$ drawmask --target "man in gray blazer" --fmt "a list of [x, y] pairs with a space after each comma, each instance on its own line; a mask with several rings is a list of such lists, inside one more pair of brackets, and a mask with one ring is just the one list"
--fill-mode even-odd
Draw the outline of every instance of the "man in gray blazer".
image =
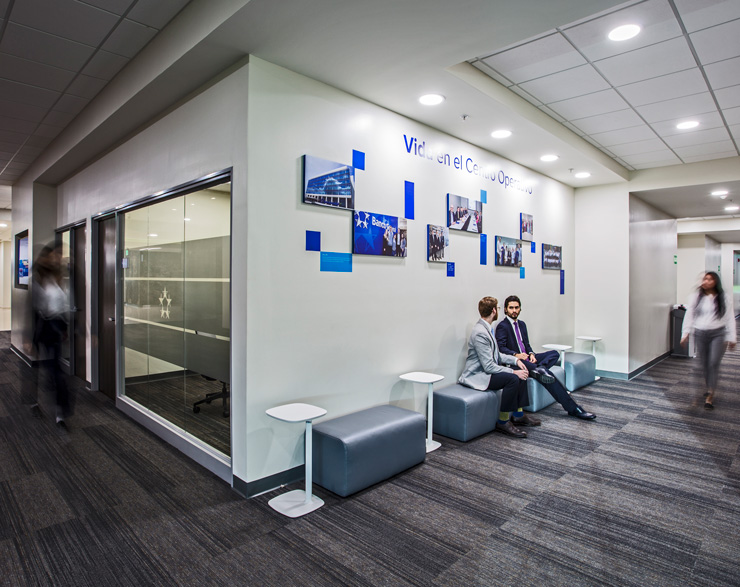
[[522, 361], [511, 355], [501, 354], [491, 330], [491, 326], [498, 317], [498, 301], [492, 297], [485, 297], [477, 304], [481, 318], [474, 326], [468, 342], [468, 352], [465, 366], [458, 383], [482, 391], [503, 389], [499, 416], [495, 430], [519, 438], [526, 438], [527, 434], [516, 426], [538, 426], [542, 423], [534, 417], [524, 414], [522, 408], [530, 404], [526, 383], [528, 372]]

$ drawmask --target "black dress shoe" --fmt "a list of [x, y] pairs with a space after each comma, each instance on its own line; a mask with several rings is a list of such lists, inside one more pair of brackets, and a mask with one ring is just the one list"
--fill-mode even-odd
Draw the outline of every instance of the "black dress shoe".
[[596, 418], [595, 414], [587, 412], [580, 407], [577, 407], [574, 411], [568, 412], [570, 416], [573, 416], [581, 419], [588, 420], [592, 420]]
[[531, 376], [543, 384], [549, 384], [554, 382], [555, 378], [545, 368], [541, 367], [537, 367], [530, 372]]
[[516, 426], [524, 426], [535, 427], [541, 425], [541, 420], [527, 414], [525, 414], [520, 418], [514, 418], [512, 415], [511, 422]]
[[496, 430], [503, 433], [516, 438], [527, 438], [527, 433], [522, 430], [520, 430], [510, 422], [496, 422]]

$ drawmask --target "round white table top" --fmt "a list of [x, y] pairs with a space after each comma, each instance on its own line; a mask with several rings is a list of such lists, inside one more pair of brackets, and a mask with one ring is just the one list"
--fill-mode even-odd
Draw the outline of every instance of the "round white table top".
[[440, 375], [424, 372], [409, 372], [399, 376], [401, 379], [417, 383], [432, 383], [440, 381], [445, 377]]
[[543, 348], [550, 350], [552, 350], [563, 351], [569, 350], [573, 347], [571, 345], [553, 344], [544, 344]]
[[326, 414], [327, 410], [313, 405], [302, 403], [292, 403], [271, 408], [266, 410], [266, 414], [276, 419], [288, 422], [302, 422], [312, 420], [320, 417]]
[[580, 340], [592, 341], [593, 342], [599, 341], [603, 339], [603, 337], [587, 336], [577, 336], [576, 338]]

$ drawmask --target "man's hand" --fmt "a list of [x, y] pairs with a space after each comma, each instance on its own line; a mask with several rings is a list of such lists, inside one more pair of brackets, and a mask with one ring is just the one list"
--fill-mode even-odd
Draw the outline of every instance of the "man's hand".
[[533, 363], [537, 363], [536, 357], [535, 357], [534, 353], [530, 353], [529, 356], [528, 360]]
[[528, 357], [527, 353], [518, 353], [514, 355], [517, 359], [522, 360], [528, 360], [529, 356]]
[[685, 347], [688, 343], [689, 335], [685, 335], [680, 341], [681, 346]]
[[528, 378], [528, 372], [525, 368], [524, 370], [516, 370], [515, 369], [514, 374], [522, 380], [527, 380]]

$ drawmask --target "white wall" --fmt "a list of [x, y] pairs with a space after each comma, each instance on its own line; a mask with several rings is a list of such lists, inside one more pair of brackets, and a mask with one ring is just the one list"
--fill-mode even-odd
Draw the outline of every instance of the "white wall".
[[678, 236], [677, 290], [676, 295], [677, 303], [687, 304], [692, 294], [698, 286], [705, 271], [706, 255], [704, 234], [684, 234]]
[[719, 242], [709, 236], [705, 236], [705, 270], [717, 272], [721, 274], [722, 269], [721, 256], [721, 252], [722, 248]]
[[740, 287], [736, 292], [734, 285], [734, 272], [740, 272], [740, 262], [735, 268], [734, 255], [734, 251], [740, 251], [740, 243], [721, 243], [721, 274], [722, 284], [724, 289], [732, 300], [735, 314], [740, 313]]
[[[455, 382], [462, 368], [468, 332], [478, 318], [477, 301], [486, 294], [503, 299], [514, 292], [520, 296], [535, 348], [547, 342], [572, 342], [574, 286], [573, 194], [570, 188], [400, 116], [332, 88], [253, 58], [250, 63], [249, 126], [249, 199], [247, 391], [248, 395], [247, 481], [252, 481], [303, 463], [302, 426], [280, 423], [264, 415], [265, 408], [289, 402], [307, 402], [326, 408], [329, 418], [386, 402], [424, 412], [426, 389], [397, 379], [404, 371], [425, 370], [443, 374], [446, 384]], [[404, 179], [415, 183], [415, 219], [408, 222], [408, 259], [353, 256], [353, 273], [320, 273], [320, 254], [305, 251], [305, 230], [321, 231], [321, 250], [350, 253], [352, 212], [301, 204], [301, 157], [305, 154], [350, 164], [353, 148], [366, 153], [366, 171], [357, 171], [357, 209], [404, 216]], [[488, 203], [483, 205], [484, 231], [488, 236], [488, 266], [479, 263], [479, 236], [451, 231], [450, 239], [457, 277], [447, 278], [444, 265], [426, 262], [426, 224], [445, 224], [447, 192], [478, 199], [481, 189], [488, 190]], [[532, 196], [407, 153], [403, 134], [426, 140], [433, 148], [471, 158], [536, 183]], [[524, 252], [525, 280], [516, 269], [494, 267], [494, 235], [518, 237], [520, 212], [533, 214], [537, 254]], [[541, 242], [563, 246], [566, 276], [566, 295], [559, 295], [559, 272], [541, 270]], [[244, 458], [235, 454], [235, 466], [244, 471]]]
[[630, 210], [629, 274], [630, 278], [629, 303], [629, 369], [630, 373], [662, 355], [670, 350], [670, 310], [676, 302], [676, 266], [673, 259], [677, 252], [677, 220], [630, 194], [629, 204]]
[[12, 251], [13, 243], [10, 241], [0, 241], [0, 330], [10, 330], [11, 326], [11, 317], [10, 313], [11, 303], [11, 289], [14, 277], [12, 258]]

